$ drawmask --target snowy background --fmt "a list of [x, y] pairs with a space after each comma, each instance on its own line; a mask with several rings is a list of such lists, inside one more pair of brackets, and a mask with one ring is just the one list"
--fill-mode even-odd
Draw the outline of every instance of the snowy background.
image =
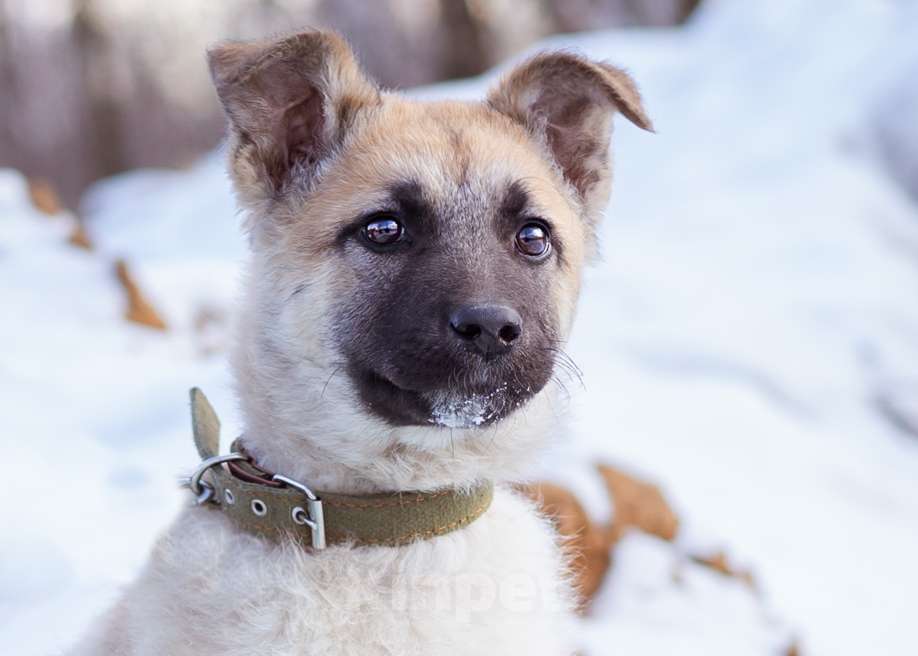
[[[793, 642], [805, 655], [918, 654], [918, 188], [918, 3], [905, 0], [737, 2], [714, 0], [680, 29], [613, 31], [553, 39], [542, 45], [567, 47], [629, 67], [642, 87], [659, 135], [646, 135], [620, 120], [615, 138], [616, 186], [602, 236], [604, 258], [590, 271], [570, 352], [584, 371], [585, 387], [573, 393], [571, 435], [546, 462], [546, 473], [576, 488], [597, 517], [608, 512], [589, 467], [594, 460], [611, 461], [660, 484], [680, 515], [683, 529], [675, 545], [634, 534], [617, 546], [613, 570], [582, 628], [588, 654], [783, 654]], [[31, 207], [24, 178], [11, 170], [0, 173], [0, 436], [5, 462], [0, 492], [0, 643], [3, 653], [25, 656], [53, 653], [69, 644], [138, 572], [154, 539], [187, 498], [175, 485], [176, 474], [196, 461], [189, 434], [187, 387], [206, 389], [231, 436], [239, 424], [224, 364], [240, 267], [246, 254], [219, 153], [184, 171], [138, 171], [97, 183], [85, 197], [82, 211], [96, 250], [86, 252], [67, 243], [75, 219], [64, 213], [49, 218]], [[158, 332], [124, 321], [124, 295], [112, 272], [117, 257], [123, 257], [170, 329]], [[686, 554], [721, 550], [755, 577], [754, 588], [691, 563]], [[480, 97], [490, 77], [416, 91], [419, 96]]]

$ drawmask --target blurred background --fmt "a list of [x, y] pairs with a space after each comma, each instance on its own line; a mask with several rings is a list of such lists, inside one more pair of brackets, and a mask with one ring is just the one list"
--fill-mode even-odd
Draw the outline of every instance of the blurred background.
[[310, 25], [335, 27], [349, 37], [370, 75], [419, 99], [481, 99], [500, 73], [537, 49], [564, 48], [625, 67], [637, 80], [658, 133], [651, 136], [616, 118], [613, 142], [616, 182], [600, 236], [602, 255], [586, 273], [579, 315], [568, 350], [583, 376], [572, 376], [558, 411], [566, 425], [535, 477], [562, 507], [590, 567], [581, 580], [592, 593], [580, 621], [584, 654], [838, 655], [917, 654], [918, 533], [918, 3], [914, 0], [244, 0], [0, 0], [0, 443], [6, 464], [0, 483], [0, 645], [19, 656], [55, 653], [75, 640], [143, 566], [151, 547], [188, 498], [175, 484], [176, 474], [197, 461], [189, 433], [187, 389], [201, 386], [222, 416], [224, 446], [241, 428], [227, 363], [247, 250], [220, 147], [224, 123], [205, 67], [204, 48], [219, 39], [254, 37]]
[[149, 3], [138, 0], [0, 0], [0, 166], [11, 166], [51, 183], [68, 206], [74, 207], [87, 184], [99, 178], [140, 166], [180, 166], [189, 164], [204, 151], [215, 146], [222, 134], [223, 120], [213, 94], [203, 56], [204, 48], [220, 39], [258, 37], [304, 25], [325, 25], [348, 36], [370, 75], [388, 87], [401, 88], [478, 74], [549, 34], [625, 25], [674, 25], [686, 20], [699, 0], [373, 0], [240, 0]]

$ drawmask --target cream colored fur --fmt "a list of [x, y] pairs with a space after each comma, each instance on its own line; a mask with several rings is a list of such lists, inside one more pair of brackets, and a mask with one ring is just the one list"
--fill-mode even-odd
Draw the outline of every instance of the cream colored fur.
[[[378, 93], [361, 76], [342, 41], [332, 35], [306, 32], [276, 45], [227, 45], [211, 59], [229, 70], [254, 57], [258, 67], [302, 52], [316, 73], [329, 121], [344, 100], [361, 106], [342, 141], [303, 188], [292, 187], [282, 198], [268, 189], [257, 153], [271, 133], [246, 140], [235, 129], [236, 121], [258, 126], [259, 117], [231, 115], [230, 166], [250, 232], [252, 255], [233, 365], [245, 424], [245, 445], [262, 466], [308, 483], [315, 489], [354, 493], [463, 487], [486, 478], [498, 483], [493, 504], [478, 521], [454, 533], [396, 548], [335, 546], [312, 554], [293, 544], [272, 544], [240, 531], [215, 509], [189, 506], [161, 538], [140, 577], [72, 653], [76, 656], [196, 656], [380, 654], [417, 655], [481, 654], [560, 655], [574, 653], [572, 596], [555, 532], [530, 503], [511, 490], [510, 483], [521, 480], [557, 426], [562, 404], [555, 380], [507, 418], [487, 428], [453, 429], [436, 426], [394, 428], [364, 409], [331, 338], [330, 309], [353, 282], [346, 260], [334, 255], [333, 236], [339, 216], [351, 216], [369, 203], [368, 195], [405, 175], [423, 180], [426, 187], [446, 197], [461, 176], [465, 185], [501, 185], [523, 177], [535, 206], [552, 219], [565, 241], [567, 266], [549, 290], [564, 337], [570, 329], [595, 216], [608, 194], [610, 172], [605, 154], [611, 113], [623, 103], [636, 113], [641, 103], [628, 77], [606, 80], [611, 71], [566, 54], [536, 58], [491, 94], [490, 104], [414, 103], [393, 94]], [[585, 94], [575, 80], [565, 84], [588, 100], [588, 123], [576, 144], [580, 178], [571, 178], [551, 153], [565, 144], [546, 135], [546, 78], [571, 68], [588, 82], [619, 90]], [[565, 136], [575, 130], [569, 104], [557, 110]], [[234, 94], [238, 77], [217, 71], [214, 77]], [[266, 117], [270, 111], [247, 99]]]
[[404, 547], [349, 548], [340, 545], [312, 555], [293, 545], [274, 546], [237, 531], [221, 514], [200, 508], [187, 509], [156, 546], [149, 564], [121, 601], [74, 652], [74, 656], [107, 655], [168, 656], [329, 655], [571, 654], [573, 650], [569, 597], [551, 527], [535, 513], [528, 501], [505, 489], [497, 489], [492, 507], [482, 518], [460, 531]]

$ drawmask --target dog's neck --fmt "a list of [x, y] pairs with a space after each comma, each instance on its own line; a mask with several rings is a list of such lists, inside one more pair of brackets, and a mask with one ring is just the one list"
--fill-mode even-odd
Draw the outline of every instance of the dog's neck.
[[550, 406], [547, 391], [529, 402], [531, 407], [521, 410], [492, 427], [457, 430], [442, 428], [381, 428], [366, 430], [358, 426], [331, 425], [322, 418], [313, 422], [305, 415], [293, 425], [286, 423], [292, 418], [279, 416], [273, 403], [256, 409], [251, 402], [242, 402], [246, 409], [242, 440], [246, 449], [259, 464], [272, 471], [282, 473], [322, 491], [355, 494], [400, 491], [428, 491], [446, 488], [469, 488], [484, 480], [500, 482], [526, 480], [538, 454], [550, 437], [551, 428], [547, 424], [533, 428], [541, 422], [535, 417]]

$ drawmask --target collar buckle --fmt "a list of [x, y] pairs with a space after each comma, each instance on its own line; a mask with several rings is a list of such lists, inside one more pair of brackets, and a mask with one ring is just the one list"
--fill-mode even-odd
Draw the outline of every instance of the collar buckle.
[[326, 548], [324, 513], [322, 501], [311, 489], [304, 484], [280, 474], [273, 474], [272, 480], [292, 487], [303, 493], [306, 498], [306, 507], [296, 506], [291, 512], [291, 518], [296, 524], [309, 526], [311, 533], [311, 541], [313, 549], [321, 550]]

